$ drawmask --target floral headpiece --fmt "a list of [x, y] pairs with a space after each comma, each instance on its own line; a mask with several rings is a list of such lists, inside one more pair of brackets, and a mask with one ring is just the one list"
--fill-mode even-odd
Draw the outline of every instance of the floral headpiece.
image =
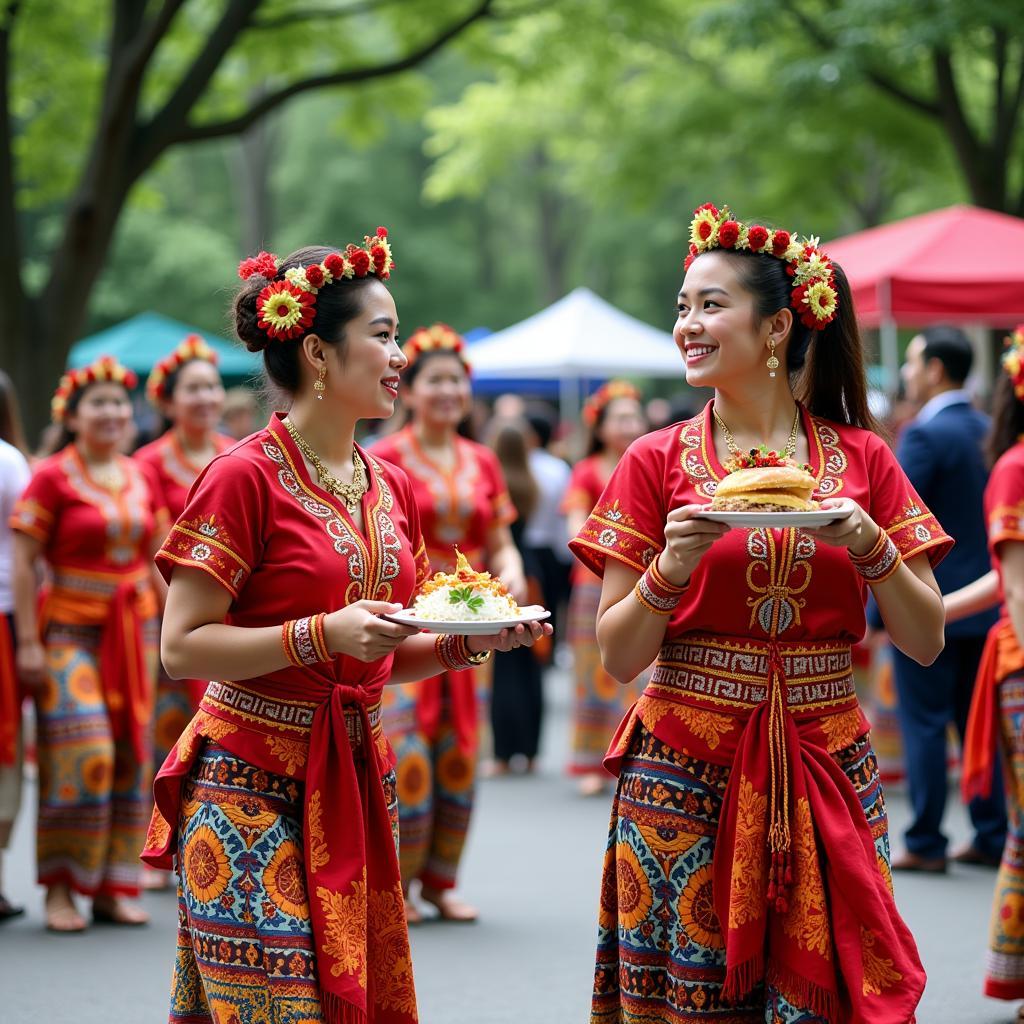
[[467, 347], [464, 338], [448, 325], [441, 323], [437, 323], [427, 328], [419, 328], [411, 334], [403, 346], [403, 352], [407, 358], [410, 368], [423, 353], [434, 351], [442, 351], [455, 355], [469, 374], [471, 368], [465, 354]]
[[128, 390], [134, 389], [138, 383], [137, 375], [117, 361], [116, 357], [104, 355], [87, 366], [67, 371], [61, 378], [51, 401], [51, 418], [54, 423], [62, 423], [65, 417], [67, 405], [74, 393], [93, 383], [102, 382], [113, 382], [121, 384]]
[[716, 248], [750, 251], [779, 258], [787, 263], [787, 272], [793, 278], [791, 305], [805, 326], [814, 330], [821, 330], [834, 319], [838, 310], [838, 298], [832, 265], [828, 257], [819, 248], [819, 240], [815, 237], [803, 238], [784, 230], [772, 230], [758, 224], [748, 226], [734, 219], [728, 207], [723, 207], [721, 211], [710, 202], [696, 208], [690, 228], [690, 245], [684, 268], [688, 269], [698, 255]]
[[587, 399], [583, 409], [583, 419], [590, 428], [595, 426], [601, 413], [610, 402], [619, 398], [628, 398], [639, 402], [641, 397], [640, 393], [634, 385], [626, 381], [620, 380], [612, 380], [603, 385]]
[[284, 280], [277, 281], [280, 261], [276, 255], [263, 251], [256, 256], [241, 261], [238, 269], [239, 277], [245, 281], [257, 273], [271, 281], [257, 297], [258, 325], [271, 339], [284, 340], [302, 337], [312, 325], [315, 315], [316, 296], [320, 288], [342, 278], [363, 278], [370, 274], [387, 281], [394, 266], [386, 228], [378, 227], [375, 236], [364, 236], [364, 246], [349, 244], [344, 251], [331, 253], [321, 263], [285, 270]]
[[1002, 364], [1013, 385], [1015, 394], [1018, 399], [1024, 400], [1024, 323], [1016, 327], [1010, 336], [1005, 339], [1006, 351], [1002, 358]]
[[217, 367], [219, 360], [218, 354], [199, 334], [189, 334], [170, 354], [155, 365], [147, 379], [146, 388], [147, 398], [154, 404], [169, 397], [166, 391], [166, 380], [186, 363], [195, 360], [204, 360]]

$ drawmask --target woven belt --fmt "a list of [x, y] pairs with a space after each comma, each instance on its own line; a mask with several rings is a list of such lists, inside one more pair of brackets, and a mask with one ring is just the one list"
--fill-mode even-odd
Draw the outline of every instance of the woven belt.
[[[770, 645], [766, 642], [697, 635], [690, 635], [684, 640], [665, 644], [662, 648], [646, 692], [656, 695], [659, 688], [684, 692], [715, 703], [752, 708], [768, 700]], [[776, 647], [786, 681], [786, 704], [791, 711], [846, 701], [855, 695], [850, 645], [833, 641], [816, 643], [776, 643]]]

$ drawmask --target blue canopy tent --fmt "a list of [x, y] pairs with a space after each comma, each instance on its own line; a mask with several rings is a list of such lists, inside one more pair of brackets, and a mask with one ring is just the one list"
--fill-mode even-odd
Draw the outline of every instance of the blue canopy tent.
[[68, 364], [71, 368], [87, 365], [100, 356], [106, 354], [113, 355], [124, 365], [136, 372], [143, 382], [155, 363], [171, 352], [188, 334], [198, 334], [218, 353], [220, 373], [228, 384], [237, 384], [259, 373], [260, 363], [258, 355], [249, 352], [239, 344], [156, 313], [146, 312], [81, 340], [74, 345], [69, 353]]

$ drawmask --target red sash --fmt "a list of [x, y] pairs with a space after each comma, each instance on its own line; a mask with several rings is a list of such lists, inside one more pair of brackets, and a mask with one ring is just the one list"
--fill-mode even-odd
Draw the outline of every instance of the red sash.
[[153, 683], [146, 660], [143, 639], [143, 623], [157, 611], [155, 595], [149, 583], [149, 569], [140, 569], [121, 575], [88, 571], [75, 568], [54, 568], [54, 586], [44, 595], [40, 616], [41, 635], [45, 635], [47, 625], [52, 622], [101, 627], [99, 654], [99, 671], [114, 740], [129, 740], [138, 763], [146, 762], [151, 755], [148, 733], [152, 711]]
[[926, 980], [912, 936], [896, 910], [887, 867], [878, 857], [857, 791], [830, 755], [864, 736], [869, 729], [855, 699], [850, 646], [840, 643], [787, 643], [692, 635], [663, 647], [650, 684], [620, 726], [604, 764], [617, 775], [638, 721], [664, 742], [697, 758], [732, 767], [721, 815], [714, 861], [714, 900], [724, 936], [727, 968], [724, 996], [739, 1001], [761, 982], [773, 984], [790, 1002], [841, 1024], [906, 1024], [911, 1021]]
[[170, 868], [174, 854], [182, 785], [206, 737], [254, 765], [305, 782], [304, 831], [306, 881], [324, 1013], [329, 1024], [413, 1024], [417, 1019], [411, 960], [398, 864], [381, 777], [394, 765], [393, 754], [380, 728], [380, 683], [363, 688], [331, 683], [312, 671], [305, 674], [306, 688], [265, 678], [242, 683], [210, 682], [197, 714], [161, 768], [155, 784], [156, 805], [142, 859], [155, 867]]
[[21, 715], [21, 694], [17, 677], [14, 646], [7, 614], [0, 614], [0, 766], [9, 766], [15, 763]]
[[431, 741], [436, 740], [441, 719], [444, 691], [446, 687], [458, 748], [464, 755], [471, 757], [475, 755], [478, 741], [477, 720], [476, 674], [474, 668], [455, 671], [449, 671], [416, 683], [418, 690], [416, 701], [416, 720], [419, 731]]
[[1002, 617], [989, 631], [977, 674], [964, 744], [961, 789], [965, 802], [980, 796], [989, 797], [999, 740], [998, 684], [1011, 675], [1024, 670], [1024, 654], [1008, 617]]

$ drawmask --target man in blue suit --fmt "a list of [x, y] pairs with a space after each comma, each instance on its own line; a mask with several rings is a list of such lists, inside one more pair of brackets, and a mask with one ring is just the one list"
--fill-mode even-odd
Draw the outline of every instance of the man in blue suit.
[[[962, 331], [953, 327], [930, 327], [910, 342], [902, 371], [908, 399], [923, 406], [898, 439], [896, 457], [924, 502], [957, 543], [934, 573], [943, 593], [951, 592], [985, 574], [990, 567], [982, 502], [987, 473], [982, 446], [991, 424], [987, 416], [973, 408], [963, 386], [972, 365], [972, 346]], [[913, 819], [905, 834], [906, 853], [892, 862], [893, 869], [942, 873], [947, 867], [947, 840], [941, 829], [947, 794], [947, 729], [951, 720], [963, 738], [976, 674], [988, 628], [996, 618], [994, 609], [947, 626], [945, 649], [935, 663], [925, 668], [894, 650], [894, 672]], [[1001, 772], [997, 765], [990, 798], [972, 801], [968, 808], [974, 834], [970, 844], [952, 856], [955, 862], [998, 866], [1007, 827]]]

